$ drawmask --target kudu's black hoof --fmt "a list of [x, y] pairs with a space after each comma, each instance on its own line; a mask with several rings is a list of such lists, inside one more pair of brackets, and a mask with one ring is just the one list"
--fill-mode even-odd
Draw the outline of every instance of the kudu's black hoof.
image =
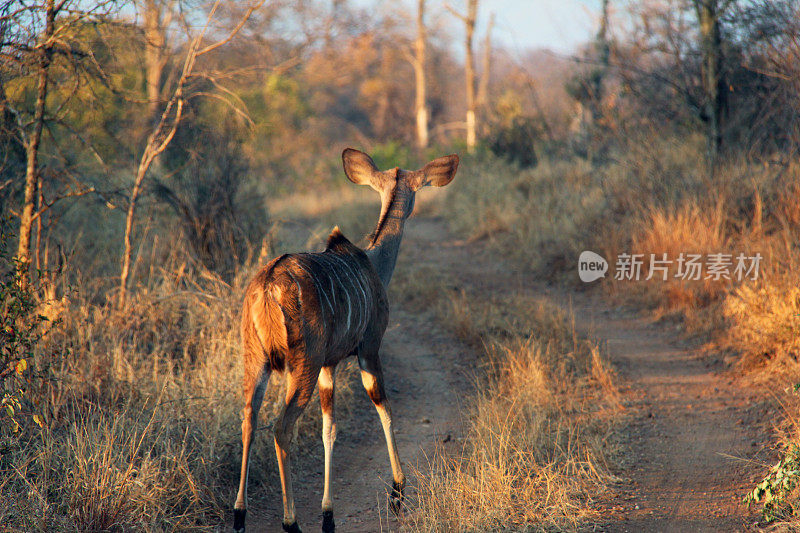
[[282, 523], [282, 529], [287, 533], [302, 533], [296, 521], [294, 523], [290, 524]]
[[333, 511], [323, 511], [322, 518], [323, 516], [322, 529], [323, 533], [331, 533], [335, 532], [335, 525], [333, 515]]
[[246, 509], [234, 509], [234, 523], [233, 527], [234, 533], [244, 533], [245, 529], [245, 525]]
[[404, 483], [393, 482], [392, 487], [392, 491], [389, 497], [389, 504], [390, 508], [395, 515], [399, 515], [402, 510], [402, 506], [404, 498], [403, 491], [404, 487]]

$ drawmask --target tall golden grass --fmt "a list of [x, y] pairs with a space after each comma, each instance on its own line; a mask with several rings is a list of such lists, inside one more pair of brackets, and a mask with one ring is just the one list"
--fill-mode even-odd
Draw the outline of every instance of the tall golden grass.
[[[677, 320], [688, 333], [740, 354], [749, 366], [784, 358], [795, 350], [791, 334], [797, 326], [792, 295], [800, 275], [798, 260], [800, 238], [800, 189], [796, 179], [800, 163], [762, 164], [736, 158], [718, 169], [713, 178], [707, 175], [699, 139], [652, 139], [625, 147], [626, 151], [614, 154], [607, 165], [592, 167], [583, 159], [544, 161], [534, 169], [523, 171], [496, 161], [464, 165], [464, 186], [451, 192], [444, 213], [452, 213], [453, 226], [472, 238], [485, 238], [547, 279], [558, 279], [574, 286], [586, 287], [577, 278], [577, 258], [581, 250], [594, 250], [611, 261], [609, 275], [598, 284], [615, 302], [650, 309], [656, 317]], [[762, 254], [758, 280], [711, 280], [686, 281], [674, 278], [674, 263], [668, 280], [614, 280], [614, 260], [620, 253], [663, 254], [674, 260], [681, 253]]]
[[403, 299], [403, 305], [416, 310], [432, 309], [442, 324], [482, 352], [481, 366], [475, 375], [475, 393], [465, 402], [468, 425], [462, 450], [454, 454], [438, 449], [425, 467], [415, 472], [416, 487], [404, 526], [408, 531], [527, 531], [575, 528], [597, 517], [594, 502], [614, 478], [608, 464], [613, 448], [609, 434], [621, 411], [621, 402], [610, 370], [601, 357], [597, 345], [577, 337], [565, 313], [542, 300], [523, 294], [505, 301], [493, 301], [484, 294], [474, 294], [475, 289], [453, 291], [440, 272], [425, 266], [405, 269], [392, 296]]
[[[487, 238], [500, 250], [509, 250], [517, 260], [539, 272], [540, 276], [586, 288], [577, 278], [577, 257], [581, 250], [595, 250], [611, 261], [609, 277], [595, 284], [616, 304], [630, 305], [648, 310], [655, 318], [673, 321], [689, 336], [726, 355], [725, 360], [752, 381], [778, 391], [800, 381], [800, 189], [797, 179], [800, 163], [795, 160], [765, 163], [734, 157], [725, 161], [711, 177], [705, 167], [700, 139], [690, 137], [685, 139], [653, 138], [632, 140], [610, 156], [607, 164], [591, 167], [584, 159], [545, 161], [534, 169], [523, 172], [497, 162], [464, 165], [468, 186], [452, 191], [446, 211], [454, 211], [453, 225], [471, 238]], [[724, 253], [762, 256], [758, 278], [685, 281], [674, 278], [675, 266], [669, 271], [670, 280], [631, 281], [613, 279], [615, 257], [621, 253], [666, 254], [673, 260], [681, 253]], [[800, 446], [796, 424], [800, 404], [794, 396], [774, 422], [780, 428], [775, 447], [783, 453]], [[800, 508], [795, 490], [792, 506]]]
[[[238, 319], [244, 288], [260, 262], [255, 259], [240, 269], [230, 284], [194, 263], [181, 247], [164, 239], [139, 253], [134, 290], [127, 306], [120, 310], [105, 292], [109, 284], [97, 279], [64, 278], [64, 297], [41, 308], [56, 322], [30, 362], [37, 368], [49, 367], [50, 376], [31, 409], [43, 418], [43, 430], [30, 423], [17, 448], [0, 458], [0, 523], [5, 531], [218, 531], [234, 498], [241, 454], [241, 361]], [[283, 384], [281, 376], [275, 375], [267, 391], [251, 460], [250, 501], [276, 497], [277, 471], [269, 430], [282, 402]], [[312, 409], [298, 422], [298, 453], [319, 452], [320, 423], [316, 411]], [[346, 413], [353, 393], [354, 366], [341, 365], [336, 407]], [[277, 227], [267, 242], [267, 256], [298, 247], [295, 234]], [[319, 211], [313, 223], [318, 224], [327, 214]], [[43, 360], [46, 354], [59, 354], [55, 359]], [[349, 217], [357, 225], [358, 215]]]

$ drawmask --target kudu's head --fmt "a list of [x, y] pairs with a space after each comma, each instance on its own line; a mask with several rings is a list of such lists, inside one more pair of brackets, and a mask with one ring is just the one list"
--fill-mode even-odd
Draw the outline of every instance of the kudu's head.
[[366, 153], [347, 147], [342, 154], [344, 170], [349, 180], [360, 185], [368, 185], [380, 194], [382, 203], [381, 219], [389, 217], [407, 218], [413, 212], [415, 193], [421, 188], [428, 185], [439, 187], [445, 186], [453, 180], [460, 160], [457, 155], [444, 156], [433, 160], [417, 171], [407, 171], [397, 167], [383, 171], [379, 170], [372, 159]]

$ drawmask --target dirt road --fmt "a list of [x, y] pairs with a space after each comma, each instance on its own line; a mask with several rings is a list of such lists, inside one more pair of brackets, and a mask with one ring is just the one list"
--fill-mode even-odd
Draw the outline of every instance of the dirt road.
[[763, 469], [743, 460], [763, 453], [767, 432], [755, 429], [766, 407], [754, 392], [727, 373], [713, 357], [702, 357], [694, 350], [676, 345], [679, 335], [667, 326], [656, 326], [637, 316], [607, 310], [596, 298], [578, 295], [573, 300], [576, 321], [581, 329], [604, 341], [620, 377], [629, 411], [629, 419], [620, 435], [623, 454], [620, 475], [626, 480], [617, 487], [618, 495], [609, 507], [613, 520], [599, 525], [598, 530], [620, 532], [728, 532], [752, 530], [758, 517], [741, 503], [742, 497], [753, 485], [752, 481]]
[[[467, 286], [476, 293], [529, 294], [533, 297], [547, 296], [556, 304], [573, 309], [577, 328], [604, 342], [618, 374], [627, 408], [626, 422], [620, 431], [621, 455], [617, 472], [621, 479], [613, 499], [601, 503], [606, 521], [586, 526], [593, 531], [745, 531], [757, 518], [740, 504], [743, 493], [750, 487], [759, 468], [731, 457], [748, 458], [761, 449], [763, 434], [753, 428], [762, 408], [754, 393], [724, 373], [716, 363], [674, 343], [681, 336], [667, 326], [649, 324], [644, 319], [610, 310], [599, 297], [545, 287], [529, 274], [507, 266], [479, 243], [457, 242], [441, 220], [417, 217], [408, 223], [398, 268], [407, 262], [428, 263], [452, 273], [454, 286]], [[404, 462], [422, 470], [437, 441], [460, 447], [464, 426], [461, 417], [461, 402], [468, 398], [476, 353], [438, 325], [393, 307], [382, 357], [397, 429], [399, 451]], [[399, 523], [387, 513], [385, 482], [391, 480], [386, 450], [375, 411], [365, 397], [350, 415], [337, 419], [339, 429], [334, 455], [335, 480], [333, 491], [337, 531], [345, 532], [397, 531]], [[306, 531], [319, 531], [322, 478], [322, 455], [316, 462], [294, 468], [299, 524]], [[281, 520], [279, 496], [262, 509], [251, 506], [251, 531], [277, 531]]]

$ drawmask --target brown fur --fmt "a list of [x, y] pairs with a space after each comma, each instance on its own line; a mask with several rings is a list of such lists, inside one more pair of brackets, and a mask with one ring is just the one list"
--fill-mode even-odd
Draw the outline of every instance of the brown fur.
[[329, 414], [333, 412], [334, 402], [334, 391], [333, 387], [327, 388], [320, 385], [319, 389], [319, 393], [321, 412]]
[[274, 294], [267, 285], [267, 279], [277, 263], [283, 260], [287, 256], [281, 256], [268, 264], [252, 281], [247, 290], [243, 308], [241, 328], [243, 343], [249, 356], [245, 358], [245, 367], [252, 376], [261, 371], [264, 364], [268, 363], [271, 370], [283, 371], [284, 367], [283, 355], [288, 347], [283, 311]]
[[375, 406], [381, 406], [383, 402], [384, 396], [382, 388], [382, 384], [376, 382], [374, 386], [366, 390], [368, 396]]
[[[306, 368], [313, 373], [318, 372], [320, 367], [334, 365], [355, 351], [367, 330], [384, 332], [388, 312], [388, 304], [384, 289], [366, 254], [335, 229], [330, 236], [326, 252], [318, 253], [285, 255], [268, 264], [254, 279], [247, 289], [243, 313], [242, 332], [244, 346], [260, 346], [260, 350], [245, 350], [245, 366], [254, 375], [260, 370], [258, 366], [268, 362], [270, 370], [283, 371], [286, 366], [292, 373]], [[326, 270], [338, 271], [338, 278], [360, 276], [365, 285], [367, 313], [363, 331], [353, 327], [348, 329], [332, 316], [329, 308], [323, 304], [325, 295], [320, 294], [319, 279], [328, 284], [332, 276]], [[335, 294], [327, 294], [336, 315], [343, 316], [347, 307], [342, 290], [337, 285]], [[361, 286], [349, 289], [359, 295]], [[306, 350], [293, 349], [302, 345]]]
[[[351, 355], [357, 355], [364, 385], [379, 414], [386, 436], [395, 489], [392, 495], [393, 510], [402, 502], [402, 487], [405, 481], [397, 451], [378, 350], [388, 323], [389, 310], [386, 289], [393, 271], [402, 235], [403, 224], [413, 210], [415, 191], [426, 185], [444, 186], [454, 178], [459, 158], [454, 155], [436, 159], [420, 170], [412, 172], [396, 169], [380, 173], [367, 154], [348, 148], [342, 155], [346, 175], [354, 183], [370, 186], [382, 195], [382, 214], [366, 251], [354, 246], [336, 227], [330, 235], [325, 252], [288, 254], [273, 260], [256, 275], [246, 290], [241, 325], [245, 369], [244, 383], [243, 458], [236, 504], [235, 523], [243, 531], [250, 446], [255, 430], [258, 412], [270, 373], [276, 371], [286, 373], [286, 398], [274, 426], [276, 450], [284, 499], [284, 529], [296, 528], [289, 451], [294, 423], [307, 405], [319, 380], [326, 459], [325, 495], [329, 491], [329, 468], [335, 431], [333, 416], [334, 391], [333, 370], [338, 362]], [[329, 513], [328, 530], [333, 528], [331, 499], [324, 496], [323, 511]], [[322, 367], [330, 369], [320, 378]]]

